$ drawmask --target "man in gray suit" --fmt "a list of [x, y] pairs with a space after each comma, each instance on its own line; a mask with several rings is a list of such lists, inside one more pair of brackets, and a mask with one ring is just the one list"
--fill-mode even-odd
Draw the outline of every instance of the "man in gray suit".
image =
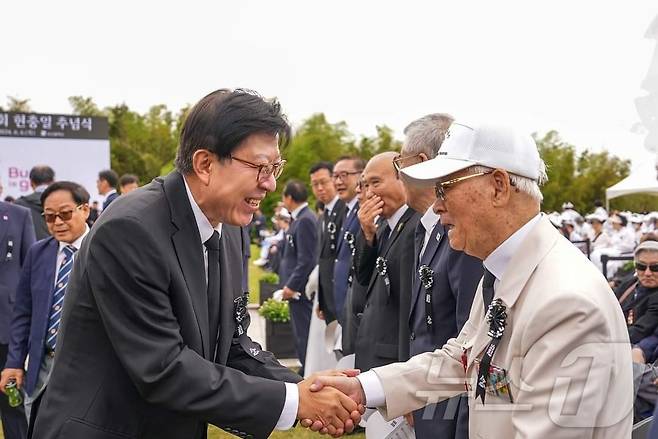
[[[8, 352], [9, 334], [9, 325], [15, 300], [16, 288], [28, 250], [35, 241], [35, 233], [29, 209], [0, 201], [0, 370], [4, 366]], [[0, 412], [5, 439], [24, 439], [27, 432], [27, 421], [22, 407], [12, 408], [8, 405], [7, 398], [0, 394]]]
[[51, 378], [42, 400], [34, 428], [35, 439], [94, 439], [129, 438], [152, 439], [206, 438], [208, 422], [240, 437], [267, 438], [274, 429], [289, 429], [297, 418], [312, 418], [322, 422], [335, 435], [351, 429], [360, 416], [355, 403], [338, 391], [314, 395], [309, 391], [311, 381], [303, 381], [247, 336], [249, 320], [242, 284], [243, 257], [241, 227], [248, 225], [266, 194], [273, 191], [284, 164], [278, 147], [290, 136], [290, 129], [276, 101], [268, 101], [251, 91], [222, 89], [209, 94], [191, 109], [182, 129], [175, 171], [113, 202], [113, 207], [102, 214], [76, 254], [74, 266], [69, 280]]
[[50, 236], [47, 226], [43, 217], [42, 218], [43, 209], [41, 201], [41, 194], [48, 186], [54, 182], [55, 176], [55, 172], [51, 167], [44, 165], [33, 166], [29, 174], [30, 183], [33, 189], [31, 194], [19, 197], [14, 204], [28, 208], [31, 212], [33, 224], [37, 240], [41, 240]]

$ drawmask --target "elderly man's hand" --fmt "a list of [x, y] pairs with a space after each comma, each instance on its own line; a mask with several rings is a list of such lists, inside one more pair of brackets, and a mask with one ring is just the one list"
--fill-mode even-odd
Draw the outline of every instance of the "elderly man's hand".
[[[302, 426], [310, 427], [315, 431], [319, 431], [338, 437], [347, 432], [351, 432], [359, 422], [364, 409], [346, 395], [334, 388], [316, 389], [311, 392], [311, 388], [320, 377], [318, 373], [298, 383], [300, 399], [297, 419], [302, 419]], [[360, 372], [354, 369], [340, 371], [325, 371], [320, 374], [346, 377], [355, 376]]]
[[372, 246], [376, 232], [375, 218], [383, 213], [383, 202], [379, 196], [375, 195], [374, 196], [364, 201], [360, 207], [357, 215], [361, 226], [362, 231], [367, 242]]
[[9, 381], [13, 379], [16, 383], [16, 387], [19, 389], [21, 388], [23, 383], [24, 371], [21, 369], [5, 368], [0, 374], [0, 391], [5, 392], [5, 387]]
[[632, 359], [634, 363], [645, 364], [646, 362], [642, 349], [633, 347], [632, 352]]

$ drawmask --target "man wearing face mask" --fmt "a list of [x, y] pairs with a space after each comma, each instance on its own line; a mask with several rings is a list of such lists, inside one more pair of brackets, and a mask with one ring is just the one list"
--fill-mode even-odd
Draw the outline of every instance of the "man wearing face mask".
[[357, 275], [359, 282], [368, 286], [365, 290], [365, 304], [360, 321], [355, 346], [355, 366], [363, 371], [394, 362], [407, 359], [409, 354], [409, 328], [408, 324], [411, 296], [410, 287], [412, 283], [414, 256], [414, 231], [421, 216], [407, 205], [404, 187], [393, 165], [393, 159], [398, 155], [394, 152], [386, 152], [374, 156], [365, 167], [363, 177], [366, 201], [360, 207], [358, 216], [361, 227], [357, 247], [359, 249]]

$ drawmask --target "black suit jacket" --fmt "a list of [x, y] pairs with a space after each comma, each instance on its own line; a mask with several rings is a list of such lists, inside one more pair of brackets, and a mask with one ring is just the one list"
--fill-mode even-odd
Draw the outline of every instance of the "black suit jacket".
[[634, 274], [626, 280], [614, 291], [619, 299], [629, 287], [635, 285], [632, 291], [621, 304], [622, 310], [627, 321], [630, 341], [634, 344], [651, 335], [658, 327], [658, 288], [649, 289], [640, 285], [637, 278]]
[[319, 270], [319, 282], [318, 295], [319, 307], [323, 312], [326, 324], [336, 320], [338, 312], [334, 298], [334, 264], [336, 259], [339, 236], [341, 232], [342, 224], [345, 218], [346, 206], [344, 202], [339, 199], [328, 216], [322, 216], [318, 222], [320, 227]]
[[50, 237], [50, 233], [48, 230], [44, 217], [42, 216], [43, 210], [41, 203], [41, 192], [34, 192], [28, 195], [19, 197], [14, 204], [30, 209], [31, 215], [37, 241], [43, 239]]
[[284, 403], [285, 387], [283, 381], [298, 382], [300, 378], [277, 362], [273, 356], [247, 337], [248, 316], [239, 322], [242, 263], [241, 233], [238, 227], [224, 225], [220, 245], [221, 287], [219, 340], [214, 362], [215, 340], [209, 334], [209, 311], [202, 244], [181, 174], [175, 171], [163, 179], [157, 179], [128, 197], [121, 197], [99, 218], [79, 250], [68, 286], [54, 367], [36, 419], [34, 437], [41, 439], [81, 439], [142, 438], [157, 439], [204, 438], [209, 422], [241, 437], [266, 438], [275, 426]]
[[[414, 259], [414, 233], [420, 215], [409, 207], [403, 215], [379, 254], [377, 246], [383, 227], [379, 227], [375, 241], [372, 246], [368, 245], [361, 233], [358, 238], [361, 252], [358, 258], [357, 275], [359, 282], [369, 284], [365, 292], [365, 307], [359, 323], [355, 346], [355, 367], [364, 371], [394, 362], [408, 360], [409, 348], [409, 328], [408, 324]], [[385, 283], [385, 277], [381, 275], [376, 268], [376, 261], [380, 255], [387, 260], [387, 273], [390, 284], [390, 290]]]

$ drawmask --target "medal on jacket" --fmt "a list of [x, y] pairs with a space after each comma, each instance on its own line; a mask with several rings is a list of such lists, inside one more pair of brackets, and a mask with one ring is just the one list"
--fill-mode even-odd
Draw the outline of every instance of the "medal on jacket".
[[379, 274], [383, 279], [386, 287], [387, 297], [390, 297], [390, 282], [388, 274], [387, 261], [384, 257], [380, 256], [376, 260], [376, 268]]
[[629, 325], [630, 326], [634, 324], [634, 310], [632, 309], [630, 309], [627, 316], [627, 325]]
[[294, 242], [293, 236], [290, 234], [288, 234], [287, 237], [288, 244], [293, 248], [295, 247]]
[[331, 221], [327, 223], [327, 231], [329, 232], [330, 236], [330, 247], [332, 251], [335, 250], [336, 244], [335, 246], [336, 241], [336, 237], [335, 236], [337, 229], [335, 222]]
[[14, 247], [13, 239], [10, 237], [7, 242], [7, 246], [6, 250], [5, 261], [9, 262], [13, 259], [13, 255]]
[[423, 287], [425, 291], [425, 300], [426, 322], [428, 330], [431, 334], [432, 330], [433, 318], [432, 302], [431, 291], [432, 293], [433, 279], [434, 271], [427, 265], [423, 263], [418, 270], [419, 278]]
[[348, 278], [348, 286], [351, 286], [353, 282], [353, 276], [356, 270], [354, 258], [356, 250], [355, 243], [355, 239], [354, 234], [347, 230], [344, 235], [344, 240], [348, 245], [350, 250], [351, 256], [351, 261], [349, 273]]
[[243, 327], [243, 322], [248, 316], [247, 308], [248, 300], [248, 293], [241, 296], [234, 299], [234, 316], [236, 324], [236, 330], [239, 337], [245, 333], [246, 333], [246, 328]]
[[480, 397], [484, 405], [486, 389], [490, 376], [490, 366], [497, 347], [504, 333], [507, 315], [505, 306], [500, 298], [495, 298], [490, 305], [486, 315], [486, 319], [490, 326], [487, 335], [492, 338], [485, 350], [479, 368], [478, 373], [476, 393], [476, 399]]

